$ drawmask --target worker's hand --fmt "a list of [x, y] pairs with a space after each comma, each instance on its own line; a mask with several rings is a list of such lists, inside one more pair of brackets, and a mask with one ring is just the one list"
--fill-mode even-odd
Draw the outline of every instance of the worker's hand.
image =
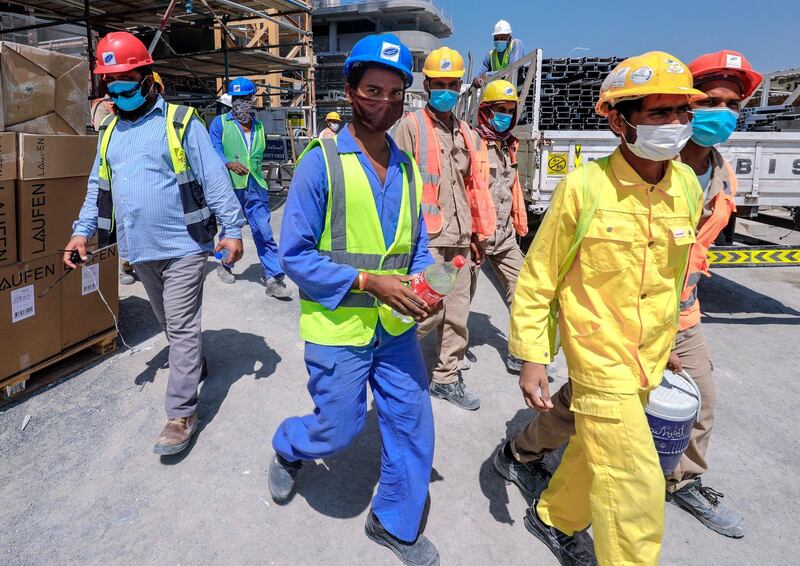
[[474, 79], [472, 83], [472, 87], [478, 88], [482, 86], [483, 82], [483, 76], [481, 75], [477, 75]]
[[674, 373], [679, 373], [683, 371], [682, 363], [679, 357], [674, 350], [670, 354], [667, 364], [667, 368]]
[[215, 253], [223, 249], [228, 249], [230, 253], [229, 258], [224, 262], [226, 266], [231, 266], [241, 258], [243, 254], [243, 244], [241, 239], [223, 238], [217, 245], [214, 250]]
[[470, 248], [471, 258], [474, 266], [479, 267], [482, 265], [485, 259], [485, 242], [482, 242], [476, 234], [471, 235]]
[[226, 164], [226, 168], [238, 175], [243, 176], [248, 175], [249, 171], [247, 167], [243, 164], [239, 162], [229, 162]]
[[77, 250], [83, 262], [86, 262], [89, 258], [86, 247], [88, 241], [86, 237], [82, 236], [73, 236], [65, 248], [65, 251], [63, 255], [63, 261], [66, 266], [72, 269], [76, 269], [77, 265], [70, 260], [71, 252], [73, 250]]
[[553, 407], [551, 400], [549, 388], [549, 382], [545, 365], [526, 361], [523, 364], [519, 380], [519, 385], [527, 406], [538, 411], [546, 412]]
[[431, 308], [406, 285], [412, 281], [412, 276], [367, 274], [364, 290], [403, 316], [410, 316], [419, 323], [430, 316]]

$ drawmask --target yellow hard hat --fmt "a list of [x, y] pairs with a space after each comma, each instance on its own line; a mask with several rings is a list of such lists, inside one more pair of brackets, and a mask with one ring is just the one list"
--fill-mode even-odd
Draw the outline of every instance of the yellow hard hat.
[[165, 89], [165, 87], [163, 82], [160, 76], [157, 72], [153, 72], [153, 78], [154, 82], [160, 86], [162, 93]]
[[334, 111], [331, 111], [333, 112], [329, 112], [325, 117], [325, 121], [333, 120], [342, 122], [342, 119], [338, 113]]
[[654, 94], [672, 94], [687, 95], [690, 101], [706, 98], [705, 94], [693, 87], [693, 77], [687, 66], [676, 57], [662, 51], [652, 51], [625, 60], [618, 64], [602, 83], [599, 97], [595, 108], [597, 113], [607, 117], [609, 109], [622, 100], [630, 100]]
[[423, 73], [426, 77], [433, 78], [461, 78], [465, 71], [464, 62], [462, 56], [456, 51], [447, 47], [441, 47], [431, 52], [426, 58], [423, 69]]
[[486, 85], [482, 94], [481, 103], [491, 102], [508, 101], [518, 103], [519, 99], [517, 92], [513, 84], [505, 80], [494, 80]]

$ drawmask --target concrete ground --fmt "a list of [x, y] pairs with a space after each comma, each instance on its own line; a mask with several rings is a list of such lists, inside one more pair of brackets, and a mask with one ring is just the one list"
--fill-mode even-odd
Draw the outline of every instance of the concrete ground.
[[[223, 285], [209, 267], [204, 306], [204, 333], [210, 372], [200, 396], [201, 429], [190, 449], [176, 457], [159, 459], [150, 449], [164, 422], [163, 399], [167, 376], [166, 345], [139, 284], [121, 290], [122, 333], [130, 344], [153, 346], [133, 356], [121, 352], [0, 412], [0, 564], [174, 564], [367, 565], [396, 564], [393, 554], [364, 538], [363, 525], [379, 473], [380, 442], [374, 407], [368, 412], [366, 430], [349, 449], [334, 457], [305, 466], [295, 499], [284, 507], [270, 501], [265, 474], [273, 431], [283, 418], [311, 411], [298, 327], [298, 301], [283, 303], [264, 296], [252, 244], [248, 234], [247, 253], [237, 270], [240, 280], [232, 287]], [[800, 523], [800, 463], [796, 422], [800, 357], [800, 269], [720, 269], [700, 287], [706, 332], [714, 358], [718, 391], [717, 423], [710, 451], [711, 468], [704, 479], [745, 515], [751, 532], [741, 541], [715, 535], [681, 510], [668, 504], [662, 563], [686, 565], [796, 564], [797, 527]], [[524, 529], [525, 498], [492, 471], [491, 457], [504, 438], [526, 424], [534, 415], [524, 405], [515, 380], [503, 367], [509, 314], [490, 278], [482, 275], [470, 323], [472, 349], [478, 360], [463, 377], [482, 398], [482, 409], [471, 414], [434, 399], [437, 441], [426, 533], [438, 546], [444, 565], [504, 565], [557, 564], [548, 550]], [[430, 336], [423, 345], [430, 363], [435, 342]], [[555, 366], [558, 386], [564, 378], [563, 366]], [[32, 417], [24, 431], [19, 430], [26, 414]]]

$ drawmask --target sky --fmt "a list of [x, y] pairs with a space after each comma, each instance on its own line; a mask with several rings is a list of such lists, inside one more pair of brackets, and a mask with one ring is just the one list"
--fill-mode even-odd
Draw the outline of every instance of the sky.
[[492, 30], [497, 19], [506, 19], [511, 23], [515, 36], [523, 40], [527, 52], [535, 48], [542, 48], [544, 57], [593, 57], [630, 56], [653, 50], [667, 51], [687, 63], [701, 54], [726, 49], [741, 51], [757, 71], [766, 72], [800, 67], [800, 29], [797, 0], [745, 0], [677, 2], [666, 3], [643, 0], [564, 1], [522, 0], [433, 0], [452, 19], [455, 31], [452, 37], [444, 40], [444, 44], [459, 51], [466, 58], [467, 51], [472, 51], [474, 66], [479, 65], [484, 55], [492, 46]]

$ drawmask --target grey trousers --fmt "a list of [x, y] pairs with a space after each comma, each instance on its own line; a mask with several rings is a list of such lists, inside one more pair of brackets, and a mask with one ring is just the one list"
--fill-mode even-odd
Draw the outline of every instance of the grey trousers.
[[137, 275], [145, 288], [155, 315], [165, 332], [169, 343], [169, 377], [166, 394], [165, 407], [168, 418], [178, 418], [191, 416], [195, 412], [198, 399], [197, 391], [202, 371], [203, 353], [201, 330], [201, 313], [203, 286], [205, 278], [205, 268], [208, 255], [204, 253], [175, 259], [137, 263], [135, 267]]

